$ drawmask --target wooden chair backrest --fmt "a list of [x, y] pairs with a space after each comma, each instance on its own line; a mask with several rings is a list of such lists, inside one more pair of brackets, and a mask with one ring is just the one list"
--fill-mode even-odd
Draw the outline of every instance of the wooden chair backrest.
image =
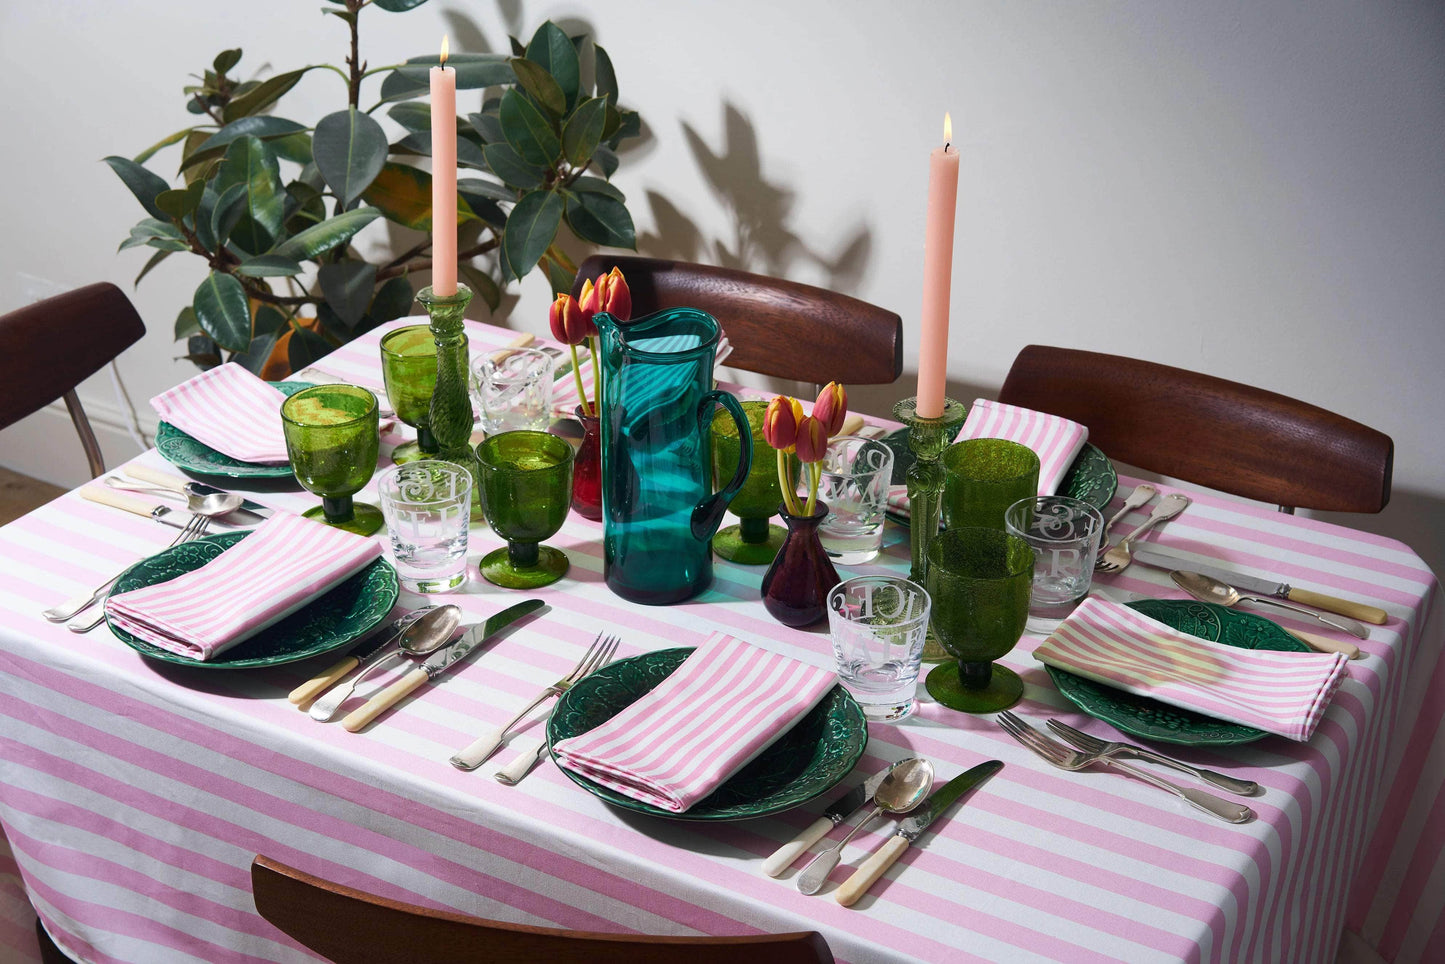
[[375, 964], [379, 962], [425, 962], [429, 964], [471, 964], [506, 961], [510, 964], [592, 962], [599, 964], [830, 964], [834, 959], [821, 935], [816, 932], [726, 938], [636, 936], [560, 930], [504, 923], [453, 913], [442, 912], [383, 898], [321, 879], [258, 854], [251, 864], [253, 895], [259, 914], [303, 945], [339, 964]]
[[724, 329], [734, 350], [726, 366], [785, 379], [820, 384], [835, 380], [844, 385], [891, 384], [902, 372], [902, 323], [898, 314], [845, 295], [803, 284], [726, 268], [632, 256], [592, 255], [581, 264], [572, 294], [578, 295], [584, 282], [619, 267], [632, 295], [634, 318], [669, 307], [694, 307], [712, 314]]
[[1379, 512], [1390, 499], [1394, 442], [1387, 435], [1322, 408], [1275, 393], [1192, 371], [1109, 354], [1030, 344], [1018, 354], [1000, 392], [999, 401], [1073, 419], [1089, 427], [1089, 440], [1113, 459], [1146, 470], [1281, 507], [1352, 512]]

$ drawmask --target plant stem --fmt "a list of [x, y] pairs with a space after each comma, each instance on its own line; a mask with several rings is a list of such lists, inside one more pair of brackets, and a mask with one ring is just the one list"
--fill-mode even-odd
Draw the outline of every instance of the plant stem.
[[[593, 412], [600, 412], [600, 378], [598, 368], [596, 341], [596, 336], [588, 336], [587, 341], [590, 360], [594, 382]], [[579, 391], [580, 389], [580, 375], [579, 377]], [[574, 358], [574, 367], [576, 363]]]
[[806, 467], [809, 474], [809, 493], [805, 514], [810, 517], [815, 513], [817, 502], [817, 493], [820, 481], [821, 471], [821, 462], [808, 463]]
[[350, 55], [347, 61], [350, 72], [348, 91], [348, 103], [353, 108], [359, 107], [360, 86], [364, 73], [365, 65], [359, 61], [359, 11], [364, 4], [357, 0], [347, 0], [347, 8], [351, 15], [349, 22], [350, 44]]
[[796, 516], [800, 514], [788, 464], [786, 451], [777, 448], [776, 453], [778, 473], [784, 505], [790, 514]]
[[[576, 345], [569, 345], [572, 362], [572, 368], [580, 405], [584, 414], [590, 416], [596, 413], [590, 409], [584, 386], [580, 373], [580, 367], [577, 355]], [[595, 378], [595, 367], [594, 369], [594, 380]]]

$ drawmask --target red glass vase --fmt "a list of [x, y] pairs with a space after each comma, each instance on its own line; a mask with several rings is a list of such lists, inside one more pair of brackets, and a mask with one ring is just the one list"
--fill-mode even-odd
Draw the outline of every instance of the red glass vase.
[[828, 513], [827, 506], [819, 501], [812, 516], [796, 516], [789, 513], [785, 504], [779, 506], [779, 513], [787, 527], [787, 536], [762, 581], [762, 599], [765, 607], [774, 618], [785, 625], [797, 628], [811, 626], [826, 618], [828, 592], [841, 581], [818, 536], [818, 527]]
[[572, 509], [583, 517], [595, 521], [600, 521], [602, 517], [601, 482], [601, 458], [599, 420], [597, 416], [585, 414], [579, 405], [574, 411], [584, 430], [583, 439], [575, 457], [573, 472], [573, 490]]

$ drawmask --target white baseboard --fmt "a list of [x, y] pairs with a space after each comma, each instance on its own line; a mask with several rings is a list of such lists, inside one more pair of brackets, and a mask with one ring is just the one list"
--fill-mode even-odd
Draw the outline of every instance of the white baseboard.
[[[91, 477], [79, 437], [63, 402], [56, 402], [0, 432], [0, 466], [67, 489], [81, 485]], [[101, 449], [107, 468], [115, 467], [135, 456], [140, 449], [128, 430], [128, 415], [113, 400], [93, 399], [82, 402]], [[141, 427], [148, 441], [154, 440], [156, 418], [148, 410], [141, 414]]]

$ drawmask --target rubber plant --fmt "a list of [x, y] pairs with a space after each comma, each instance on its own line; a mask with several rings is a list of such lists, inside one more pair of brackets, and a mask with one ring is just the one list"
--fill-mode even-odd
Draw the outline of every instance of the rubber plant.
[[[105, 158], [147, 212], [120, 247], [154, 248], [135, 283], [176, 251], [204, 258], [210, 271], [175, 321], [175, 337], [186, 342], [186, 357], [204, 368], [233, 359], [260, 373], [282, 340], [291, 369], [305, 366], [361, 332], [411, 312], [415, 274], [430, 269], [431, 176], [416, 160], [430, 153], [429, 68], [439, 63], [438, 54], [411, 57], [406, 62], [370, 68], [360, 55], [359, 26], [368, 6], [400, 15], [427, 0], [332, 0], [323, 11], [347, 25], [350, 49], [343, 66], [311, 64], [257, 80], [234, 75], [243, 51], [225, 49], [184, 93], [197, 121], [134, 156]], [[618, 145], [641, 131], [637, 112], [619, 108], [616, 74], [604, 48], [545, 21], [525, 45], [511, 37], [511, 54], [452, 54], [459, 91], [478, 90], [481, 110], [458, 117], [459, 273], [493, 311], [500, 304], [502, 287], [541, 265], [554, 291], [569, 291], [577, 268], [557, 241], [563, 227], [585, 243], [634, 249], [636, 232], [622, 193], [609, 181], [619, 164]], [[335, 72], [346, 89], [345, 106], [309, 124], [282, 115], [283, 97], [310, 71]], [[369, 262], [355, 247], [359, 234], [383, 219], [421, 234], [411, 246]], [[144, 165], [175, 144], [181, 153], [174, 184]], [[363, 89], [379, 83], [376, 100], [363, 108]], [[594, 67], [586, 78], [581, 63], [590, 45]]]

